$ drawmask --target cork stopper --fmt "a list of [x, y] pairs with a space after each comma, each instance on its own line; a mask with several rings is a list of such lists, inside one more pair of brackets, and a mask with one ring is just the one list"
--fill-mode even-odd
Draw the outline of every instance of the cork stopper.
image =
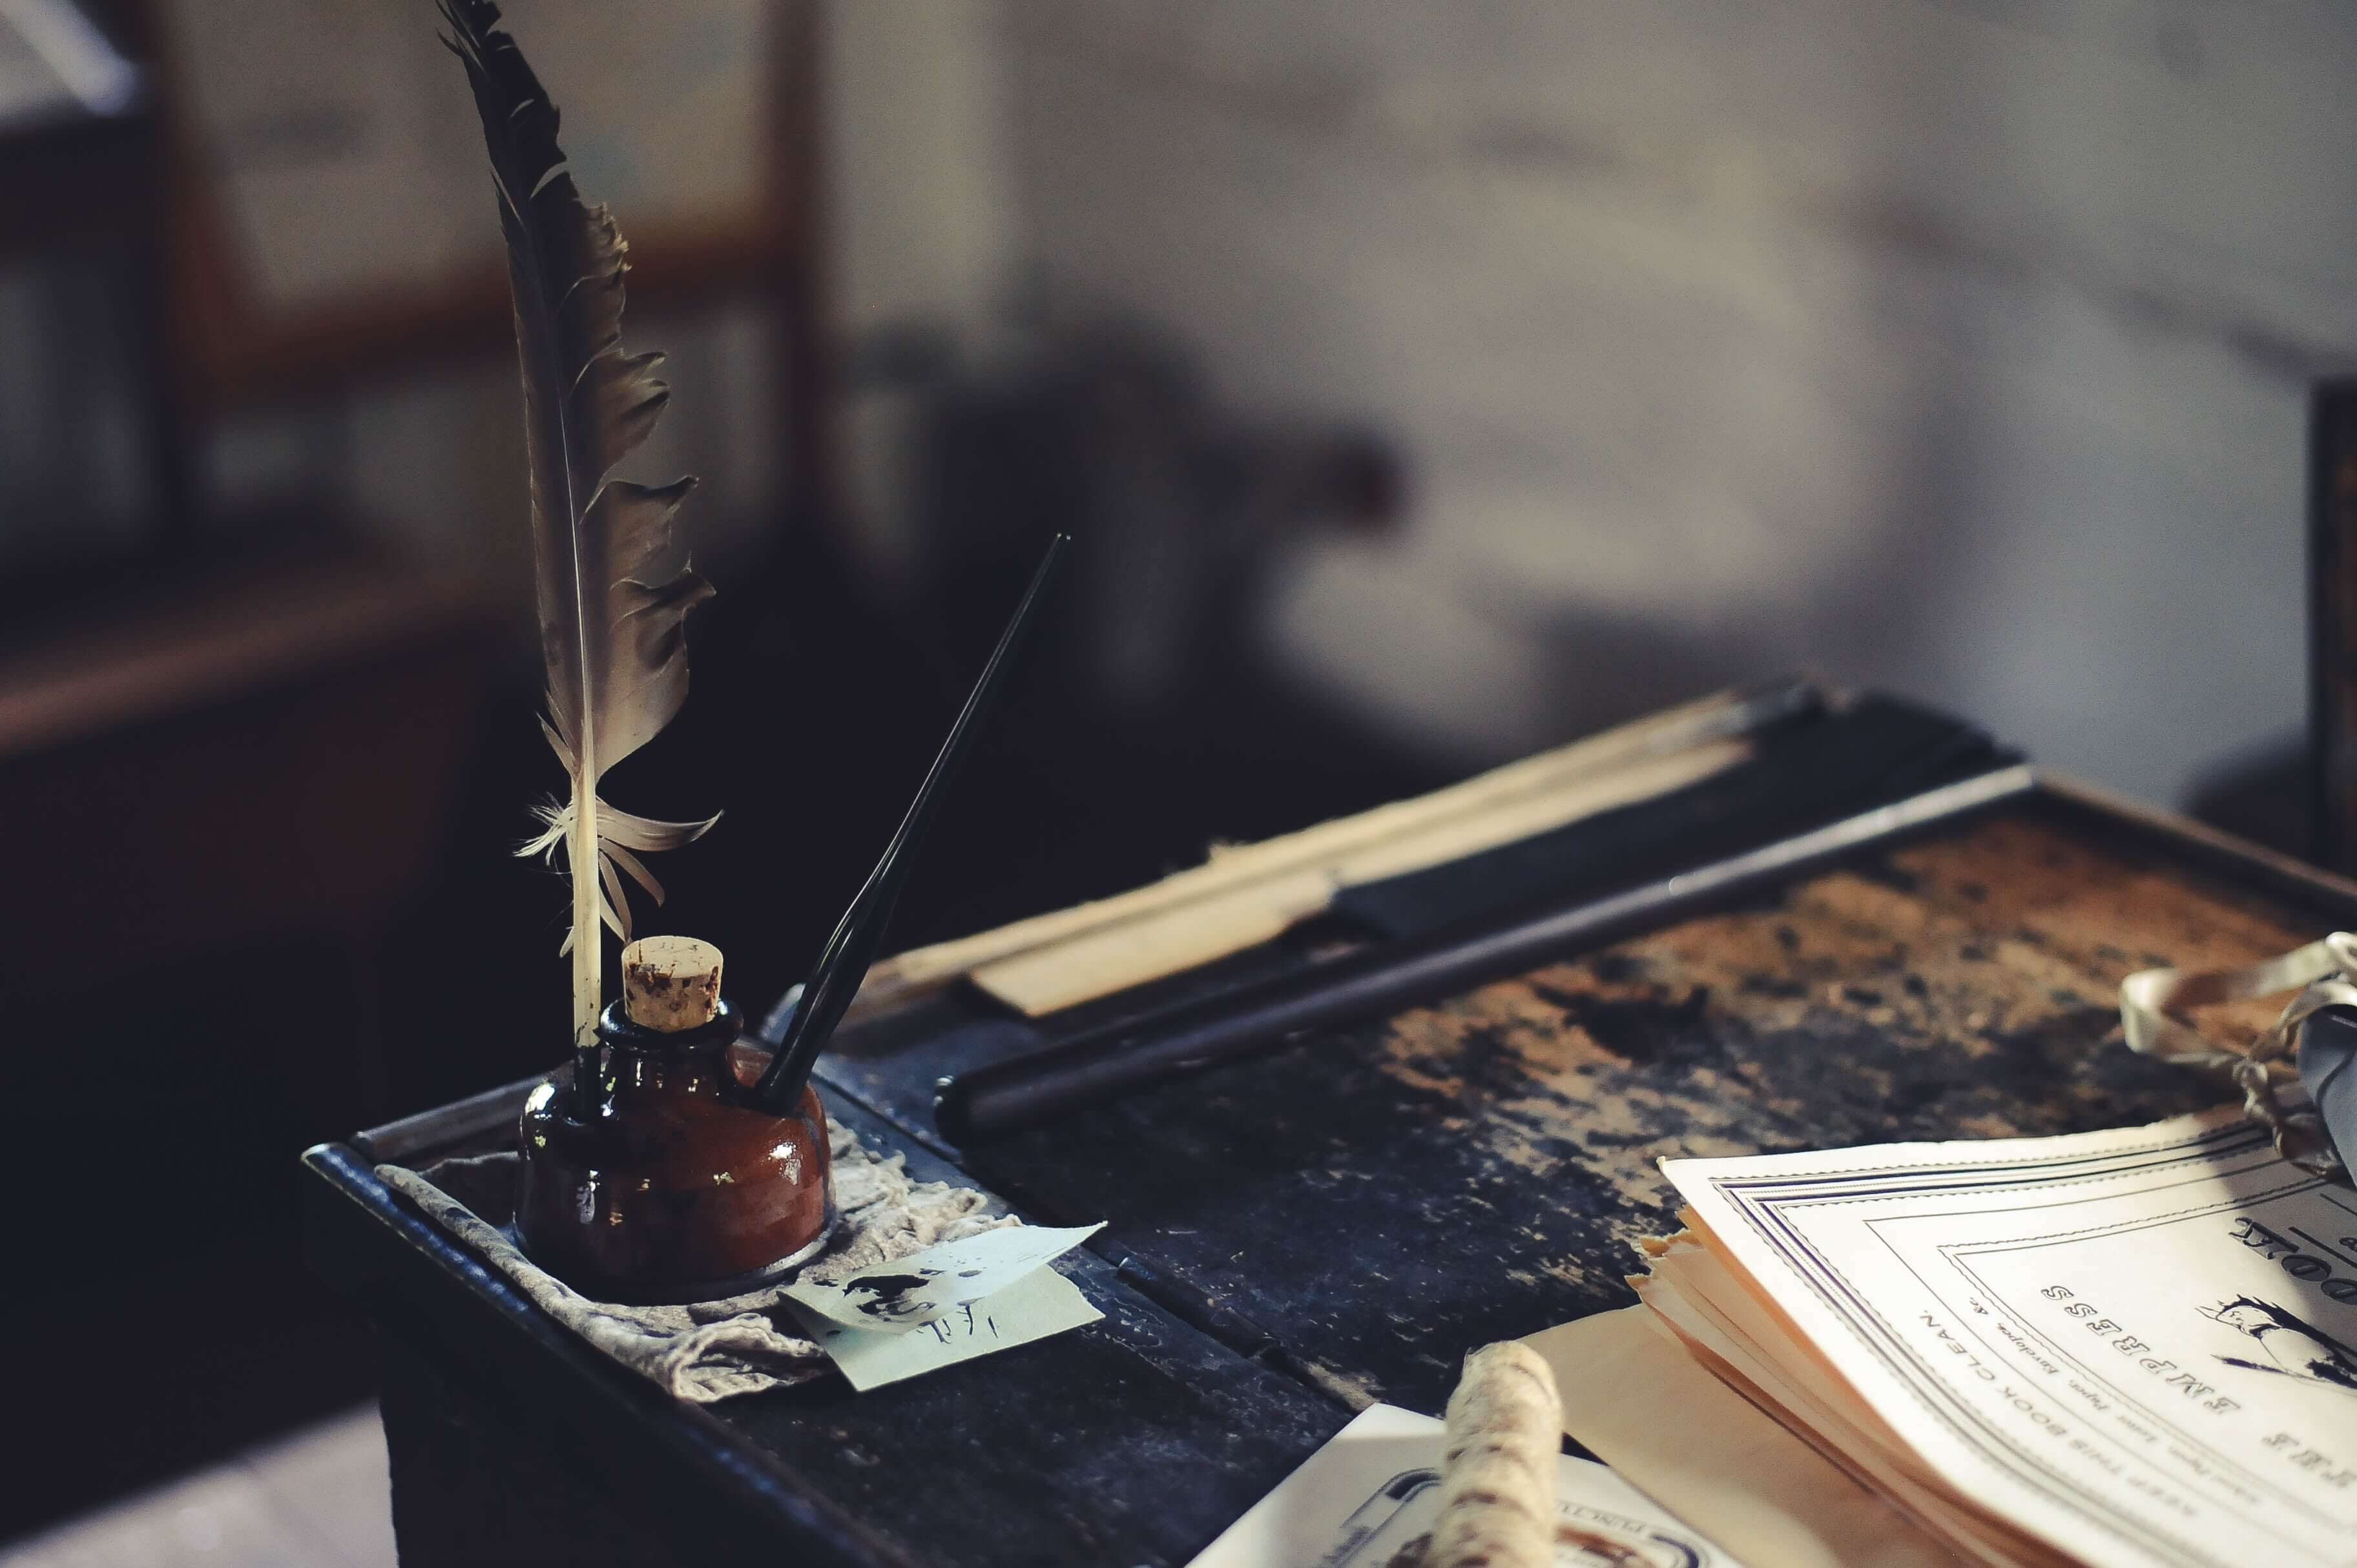
[[718, 1013], [723, 956], [717, 946], [694, 939], [676, 936], [653, 936], [634, 940], [621, 954], [625, 1014], [633, 1024], [667, 1034], [692, 1029], [710, 1022]]

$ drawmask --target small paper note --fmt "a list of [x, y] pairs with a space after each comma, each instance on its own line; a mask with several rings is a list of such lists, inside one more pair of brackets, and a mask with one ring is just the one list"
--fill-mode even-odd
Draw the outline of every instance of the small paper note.
[[[854, 1387], [861, 1391], [1048, 1337], [1100, 1319], [1103, 1315], [1066, 1278], [1050, 1267], [1039, 1267], [990, 1295], [962, 1303], [927, 1323], [888, 1329], [847, 1326], [793, 1299], [787, 1304]], [[987, 1233], [994, 1235], [1019, 1234], [1018, 1230]]]
[[940, 1244], [832, 1282], [802, 1281], [787, 1288], [787, 1298], [838, 1325], [886, 1336], [906, 1335], [943, 1317], [956, 1309], [998, 1294], [1103, 1229], [1100, 1225], [1067, 1229], [1025, 1226], [1006, 1227]]

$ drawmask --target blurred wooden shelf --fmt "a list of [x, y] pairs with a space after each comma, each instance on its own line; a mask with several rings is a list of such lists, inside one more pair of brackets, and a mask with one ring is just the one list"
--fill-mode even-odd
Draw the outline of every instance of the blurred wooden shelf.
[[491, 626], [481, 598], [464, 585], [382, 562], [343, 558], [259, 567], [181, 592], [155, 588], [0, 662], [0, 814], [40, 831], [19, 835], [16, 871], [43, 895], [43, 919], [13, 941], [0, 963], [46, 979], [116, 973], [228, 943], [288, 933], [326, 934], [361, 947], [388, 922], [438, 847], [492, 659]]
[[274, 564], [182, 591], [159, 587], [134, 596], [95, 622], [0, 659], [0, 763], [301, 679], [343, 660], [363, 659], [484, 623], [486, 610], [479, 593], [462, 582], [380, 563], [340, 558], [334, 561]]

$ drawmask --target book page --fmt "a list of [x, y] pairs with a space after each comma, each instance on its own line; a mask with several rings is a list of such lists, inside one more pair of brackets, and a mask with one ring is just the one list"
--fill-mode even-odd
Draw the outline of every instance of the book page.
[[2093, 1564], [2347, 1564], [2357, 1535], [2357, 1195], [2281, 1161], [2262, 1129], [2222, 1112], [2125, 1131], [2048, 1139], [1907, 1145], [1745, 1159], [1663, 1162], [1715, 1248], [1733, 1261], [1888, 1426], [1966, 1500]]
[[[1361, 1413], [1196, 1558], [1189, 1568], [1387, 1568], [1413, 1553], [1437, 1517], [1445, 1428], [1442, 1421], [1379, 1403]], [[1556, 1481], [1558, 1528], [1555, 1568], [1743, 1568], [1736, 1561], [1599, 1464], [1559, 1455]]]
[[1771, 1325], [1745, 1332], [1767, 1315], [1729, 1270], [1708, 1260], [1728, 1286], [1716, 1294], [1695, 1290], [1695, 1265], [1708, 1256], [1697, 1243], [1684, 1260], [1675, 1254], [1656, 1261], [1653, 1274], [1638, 1288], [1656, 1328], [1664, 1328], [1728, 1395], [1778, 1414], [1791, 1433], [1806, 1434], [1813, 1447], [1889, 1505], [1944, 1542], [1949, 1550], [2002, 1568], [2064, 1561], [2059, 1552], [1956, 1502], [1952, 1493], [1921, 1473], [1920, 1463], [1833, 1373], [1793, 1348]]
[[1613, 1467], [1611, 1472], [1757, 1568], [1958, 1568], [1958, 1560], [1941, 1544], [1711, 1373], [1640, 1307], [1596, 1314], [1523, 1340], [1550, 1364], [1562, 1394], [1566, 1432]]

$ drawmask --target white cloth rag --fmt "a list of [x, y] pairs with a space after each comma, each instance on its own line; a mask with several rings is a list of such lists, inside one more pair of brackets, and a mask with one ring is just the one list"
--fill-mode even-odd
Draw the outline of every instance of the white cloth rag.
[[[787, 1279], [730, 1299], [693, 1305], [632, 1305], [592, 1301], [529, 1261], [504, 1227], [511, 1221], [521, 1158], [509, 1152], [441, 1161], [421, 1172], [388, 1163], [375, 1166], [377, 1176], [460, 1240], [549, 1314], [600, 1351], [683, 1400], [703, 1403], [812, 1380], [828, 1369], [829, 1360], [782, 1306]], [[903, 1155], [876, 1155], [856, 1135], [830, 1119], [834, 1189], [840, 1220], [827, 1249], [794, 1277], [831, 1280], [933, 1245], [1020, 1221], [986, 1212], [989, 1198], [975, 1189], [909, 1178]]]

